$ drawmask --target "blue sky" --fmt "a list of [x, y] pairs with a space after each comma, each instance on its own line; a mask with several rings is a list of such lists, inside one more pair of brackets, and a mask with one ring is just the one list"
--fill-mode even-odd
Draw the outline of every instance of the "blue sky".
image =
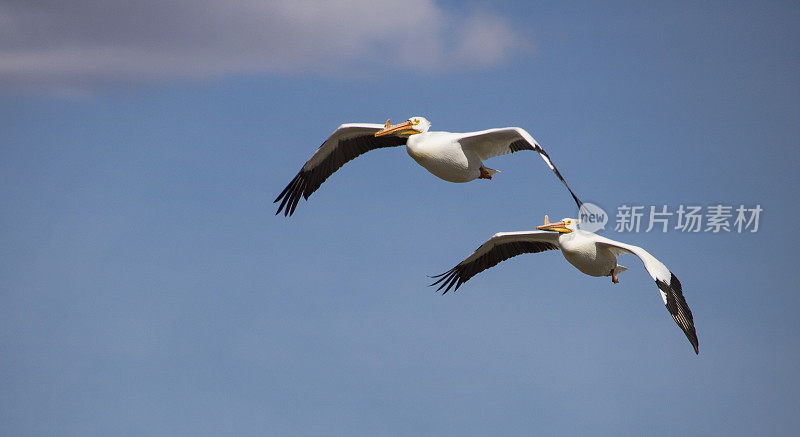
[[[173, 1], [110, 5], [10, 2], [0, 5], [0, 256], [0, 431], [7, 435], [488, 435], [574, 434], [617, 435], [791, 435], [799, 426], [800, 322], [793, 231], [797, 214], [800, 119], [800, 6], [789, 2], [626, 3], [432, 2], [310, 3], [233, 1], [222, 11], [212, 2]], [[417, 165], [401, 149], [373, 151], [344, 166], [289, 219], [275, 216], [272, 201], [321, 142], [342, 122], [400, 120], [413, 115], [427, 116], [435, 130], [465, 131], [507, 126], [523, 126], [543, 145], [578, 194], [614, 214], [619, 205], [762, 205], [758, 233], [602, 233], [649, 250], [679, 276], [701, 340], [699, 357], [667, 313], [653, 283], [636, 258], [622, 258], [621, 284], [581, 275], [557, 253], [526, 255], [505, 262], [443, 297], [434, 293], [426, 276], [449, 269], [495, 232], [533, 229], [547, 213], [553, 218], [574, 215], [572, 200], [535, 154], [517, 153], [487, 163], [503, 172], [491, 181], [445, 184]]]

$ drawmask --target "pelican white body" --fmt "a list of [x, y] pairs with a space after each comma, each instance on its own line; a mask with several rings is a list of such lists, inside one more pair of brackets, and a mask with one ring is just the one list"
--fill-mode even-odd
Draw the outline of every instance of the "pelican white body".
[[419, 164], [434, 175], [448, 182], [461, 183], [467, 182], [477, 179], [480, 175], [481, 160], [474, 151], [464, 150], [458, 140], [462, 135], [445, 132], [426, 132], [408, 137], [406, 147], [407, 153]]
[[613, 269], [618, 268], [617, 273], [626, 268], [617, 265], [617, 255], [605, 246], [597, 245], [595, 240], [590, 237], [596, 234], [581, 230], [576, 230], [572, 232], [558, 235], [558, 240], [559, 246], [563, 255], [566, 260], [584, 274], [597, 277], [608, 276]]

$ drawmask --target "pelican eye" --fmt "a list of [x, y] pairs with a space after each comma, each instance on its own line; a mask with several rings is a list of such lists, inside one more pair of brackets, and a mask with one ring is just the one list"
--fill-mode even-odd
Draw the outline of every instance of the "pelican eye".
[[413, 125], [417, 125], [420, 124], [421, 121], [418, 119], [413, 119], [412, 122]]
[[571, 221], [567, 220], [569, 221], [565, 221], [565, 225], [570, 225], [571, 223]]

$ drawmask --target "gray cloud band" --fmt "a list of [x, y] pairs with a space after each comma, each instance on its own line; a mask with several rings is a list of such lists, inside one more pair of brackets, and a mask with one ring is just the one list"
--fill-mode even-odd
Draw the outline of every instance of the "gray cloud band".
[[45, 87], [85, 87], [104, 83], [209, 77], [235, 73], [268, 73], [313, 70], [320, 72], [339, 72], [362, 65], [430, 72], [455, 68], [480, 68], [493, 66], [508, 60], [510, 52], [532, 46], [520, 38], [507, 19], [482, 10], [465, 13], [445, 10], [432, 0], [409, 0], [398, 2], [383, 0], [355, 0], [348, 2], [276, 0], [256, 2], [246, 0], [214, 1], [161, 0], [95, 2], [87, 0], [63, 1], [24, 1], [10, 0], [0, 4], [0, 86]]

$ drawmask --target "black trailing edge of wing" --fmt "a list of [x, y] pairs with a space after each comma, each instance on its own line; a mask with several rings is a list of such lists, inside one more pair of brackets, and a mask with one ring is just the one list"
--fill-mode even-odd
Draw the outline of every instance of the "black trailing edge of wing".
[[572, 190], [560, 172], [554, 164], [552, 160], [549, 156], [544, 150], [544, 149], [537, 145], [535, 149], [536, 151], [545, 157], [552, 167], [552, 169], [555, 174], [568, 190], [576, 203], [579, 211], [583, 204], [583, 203], [576, 195]]
[[431, 278], [440, 278], [429, 286], [434, 286], [440, 284], [436, 291], [441, 291], [444, 287], [444, 292], [441, 294], [446, 294], [451, 288], [455, 286], [454, 292], [464, 283], [477, 274], [496, 265], [501, 262], [517, 255], [525, 253], [536, 253], [548, 250], [554, 250], [559, 248], [556, 245], [548, 242], [526, 241], [516, 241], [496, 245], [488, 252], [475, 260], [468, 263], [460, 263], [451, 269], [439, 275], [431, 276]]
[[537, 150], [532, 146], [527, 142], [527, 141], [523, 139], [519, 139], [512, 142], [509, 146], [510, 149], [512, 153], [514, 153], [523, 150]]
[[305, 165], [294, 178], [278, 196], [273, 203], [281, 202], [277, 211], [276, 216], [283, 211], [285, 216], [292, 216], [302, 196], [307, 200], [310, 195], [317, 190], [326, 179], [346, 163], [362, 154], [374, 149], [399, 146], [406, 144], [406, 138], [390, 135], [376, 138], [372, 133], [344, 140], [340, 140], [333, 151], [318, 165], [309, 169], [305, 169]]
[[669, 284], [657, 279], [656, 283], [659, 289], [666, 294], [667, 298], [666, 306], [668, 310], [677, 324], [681, 328], [692, 345], [696, 354], [699, 354], [699, 342], [693, 322], [693, 316], [683, 295], [681, 283], [675, 275], [672, 273]]

